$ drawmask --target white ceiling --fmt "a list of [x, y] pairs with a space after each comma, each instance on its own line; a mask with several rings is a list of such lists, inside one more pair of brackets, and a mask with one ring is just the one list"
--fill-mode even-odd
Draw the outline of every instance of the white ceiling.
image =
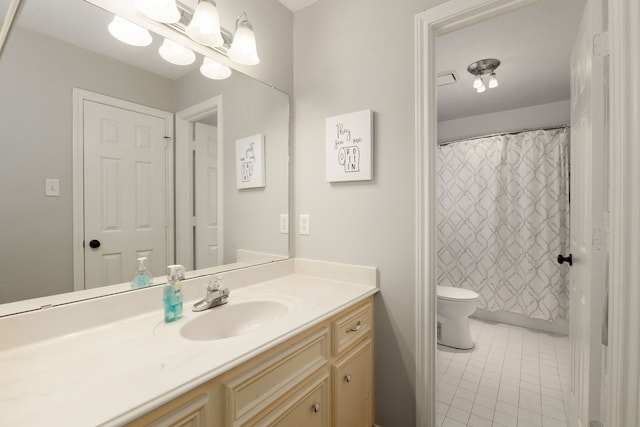
[[[436, 71], [455, 70], [460, 78], [459, 83], [438, 87], [438, 120], [441, 121], [565, 100], [570, 98], [569, 59], [585, 0], [543, 0], [538, 3], [505, 15], [464, 28], [438, 38], [436, 45]], [[473, 77], [467, 70], [467, 66], [473, 62], [484, 58], [496, 58], [502, 62], [496, 71], [499, 87], [478, 94], [472, 87]]]

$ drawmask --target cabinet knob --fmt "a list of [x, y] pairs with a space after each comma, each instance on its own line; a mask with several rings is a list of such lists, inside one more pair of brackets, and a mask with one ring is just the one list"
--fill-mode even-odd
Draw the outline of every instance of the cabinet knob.
[[320, 410], [320, 405], [319, 403], [315, 403], [312, 408], [314, 413], [318, 413]]
[[350, 374], [349, 374], [344, 377], [344, 378], [347, 383], [350, 383], [352, 379]]
[[361, 321], [358, 320], [356, 323], [357, 324], [353, 327], [348, 327], [345, 332], [347, 333], [359, 331], [362, 327]]

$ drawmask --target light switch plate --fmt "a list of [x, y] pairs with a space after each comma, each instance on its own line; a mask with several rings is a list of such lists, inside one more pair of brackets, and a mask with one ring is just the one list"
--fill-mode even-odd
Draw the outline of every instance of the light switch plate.
[[45, 196], [50, 197], [59, 197], [60, 195], [60, 183], [59, 179], [55, 179], [47, 178], [45, 180]]
[[299, 228], [299, 234], [302, 235], [310, 235], [310, 215], [308, 214], [302, 214], [300, 215]]
[[288, 214], [280, 214], [280, 233], [284, 234], [288, 234], [289, 232], [289, 218]]

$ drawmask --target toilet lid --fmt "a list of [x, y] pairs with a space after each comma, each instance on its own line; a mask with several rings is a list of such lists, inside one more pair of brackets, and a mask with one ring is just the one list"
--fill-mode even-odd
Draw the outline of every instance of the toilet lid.
[[479, 296], [476, 292], [466, 289], [449, 286], [437, 286], [437, 297], [442, 299], [451, 300], [472, 300], [478, 298]]

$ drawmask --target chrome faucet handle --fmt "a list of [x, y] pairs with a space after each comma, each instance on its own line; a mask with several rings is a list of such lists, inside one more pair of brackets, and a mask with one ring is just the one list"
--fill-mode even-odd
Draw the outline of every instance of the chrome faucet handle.
[[211, 279], [207, 287], [207, 291], [210, 292], [214, 292], [219, 290], [223, 283], [223, 278], [217, 275], [212, 277], [213, 281]]

